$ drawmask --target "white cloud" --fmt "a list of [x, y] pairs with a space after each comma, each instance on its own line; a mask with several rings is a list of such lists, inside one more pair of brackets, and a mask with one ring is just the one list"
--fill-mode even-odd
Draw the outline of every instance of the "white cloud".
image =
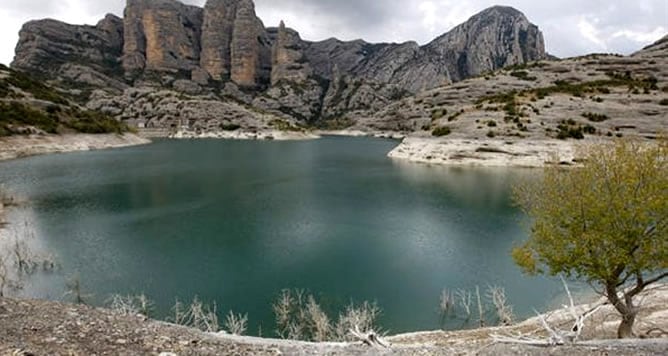
[[649, 42], [654, 41], [668, 33], [668, 29], [660, 26], [649, 32], [635, 31], [627, 29], [615, 32], [610, 36], [614, 39], [620, 38], [625, 38], [632, 41], [637, 42]]
[[583, 15], [579, 20], [577, 26], [582, 37], [590, 42], [596, 46], [596, 51], [607, 51], [607, 46], [604, 40], [600, 38], [601, 34], [595, 25], [598, 22], [595, 18], [593, 22], [591, 22]]

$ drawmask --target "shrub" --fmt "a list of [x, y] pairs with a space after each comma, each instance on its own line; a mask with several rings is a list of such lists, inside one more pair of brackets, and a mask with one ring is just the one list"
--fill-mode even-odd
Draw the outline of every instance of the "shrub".
[[529, 72], [521, 70], [517, 70], [519, 71], [514, 71], [510, 73], [510, 75], [517, 78], [521, 80], [528, 81], [533, 81], [537, 80], [537, 78], [533, 76], [529, 76]]
[[450, 127], [446, 126], [442, 126], [437, 128], [432, 131], [432, 136], [439, 137], [446, 136], [451, 134], [451, 130]]
[[659, 105], [666, 106], [668, 106], [668, 99], [662, 99], [659, 103]]
[[4, 103], [0, 102], [0, 136], [8, 136], [15, 132], [10, 126], [33, 126], [48, 133], [56, 133], [58, 128], [58, 120], [38, 110], [33, 109], [23, 104], [16, 102]]
[[86, 110], [88, 111], [78, 111], [73, 114], [74, 118], [64, 123], [67, 127], [71, 128], [81, 133], [93, 134], [114, 133], [121, 133], [126, 132], [130, 129], [125, 124], [105, 114], [99, 112]]
[[496, 133], [492, 130], [488, 131], [488, 132], [486, 136], [490, 138], [494, 138], [496, 135]]
[[440, 119], [446, 115], [447, 115], [447, 110], [445, 109], [434, 109], [433, 111], [432, 109], [431, 117], [432, 121], [434, 121]]
[[490, 127], [497, 127], [497, 122], [493, 120], [489, 120], [487, 123], [487, 126]]
[[606, 121], [610, 119], [607, 115], [589, 112], [582, 113], [582, 117], [586, 118], [590, 121], [595, 122], [602, 122]]
[[237, 124], [228, 123], [226, 124], [221, 124], [220, 126], [221, 130], [226, 131], [235, 131], [241, 128], [241, 126]]

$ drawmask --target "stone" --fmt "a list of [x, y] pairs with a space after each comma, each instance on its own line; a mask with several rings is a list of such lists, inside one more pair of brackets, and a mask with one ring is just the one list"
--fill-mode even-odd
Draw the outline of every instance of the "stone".
[[304, 54], [304, 49], [303, 42], [297, 32], [287, 28], [282, 20], [275, 32], [275, 38], [272, 49], [272, 58], [271, 85], [275, 85], [281, 81], [290, 81], [298, 83], [303, 83], [314, 73]]
[[202, 93], [202, 87], [193, 81], [180, 79], [182, 80], [177, 80], [172, 83], [173, 88], [177, 91], [192, 95], [196, 95]]
[[201, 31], [203, 19], [203, 10], [195, 6], [185, 5], [175, 0], [128, 0], [127, 6], [125, 10], [124, 25], [125, 38], [123, 56], [123, 67], [128, 72], [146, 70], [190, 70], [199, 65], [199, 58], [201, 50]]
[[123, 31], [122, 20], [112, 15], [108, 15], [96, 26], [77, 26], [50, 19], [34, 21], [30, 21], [23, 26], [20, 32], [14, 60], [11, 65], [13, 68], [25, 71], [40, 73], [55, 77], [59, 75], [60, 68], [63, 64], [74, 63], [86, 65], [94, 70], [107, 75], [118, 75], [123, 71], [118, 60], [122, 52], [122, 43], [121, 38]]
[[254, 6], [252, 0], [239, 0], [237, 4], [236, 18], [235, 18], [230, 51], [231, 55], [231, 80], [240, 86], [254, 88], [268, 83], [271, 69], [271, 46], [268, 39], [262, 22], [256, 17]]
[[526, 17], [519, 11], [511, 7], [494, 6], [475, 15], [464, 23], [426, 45], [425, 50], [445, 59], [454, 82], [508, 66], [539, 60], [547, 58], [543, 36], [538, 27], [530, 23]]
[[191, 80], [196, 83], [204, 86], [208, 85], [209, 81], [211, 77], [210, 76], [206, 71], [201, 68], [197, 67], [191, 71]]
[[200, 66], [204, 70], [215, 80], [224, 80], [230, 78], [231, 64], [231, 51], [232, 35], [234, 31], [234, 25], [238, 0], [208, 0], [204, 7], [204, 18], [202, 32], [202, 50], [200, 58]]

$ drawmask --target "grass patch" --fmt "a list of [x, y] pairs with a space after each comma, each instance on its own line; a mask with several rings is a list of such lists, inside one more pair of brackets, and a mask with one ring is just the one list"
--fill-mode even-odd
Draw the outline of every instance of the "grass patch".
[[58, 125], [57, 117], [50, 115], [17, 102], [4, 103], [0, 102], [0, 136], [8, 136], [21, 132], [14, 127], [17, 126], [23, 127], [28, 126], [33, 126], [48, 133], [57, 133]]
[[33, 95], [36, 99], [48, 101], [58, 104], [68, 105], [68, 101], [61, 95], [52, 88], [32, 78], [28, 75], [24, 73], [11, 70], [9, 70], [10, 75], [3, 80], [4, 84], [0, 90], [3, 96], [8, 96], [9, 85], [13, 86]]

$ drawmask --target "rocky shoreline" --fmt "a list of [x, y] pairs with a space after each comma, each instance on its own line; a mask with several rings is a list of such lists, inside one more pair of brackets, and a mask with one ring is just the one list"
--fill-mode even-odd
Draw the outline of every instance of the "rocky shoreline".
[[181, 131], [168, 135], [167, 138], [174, 139], [219, 139], [242, 140], [262, 140], [269, 141], [273, 140], [280, 141], [297, 141], [319, 139], [321, 136], [317, 134], [306, 131], [291, 131], [269, 130], [254, 131], [238, 130], [233, 131], [209, 131], [200, 133], [191, 131]]
[[[111, 310], [86, 306], [35, 300], [0, 298], [0, 354], [95, 354], [208, 355], [232, 354], [239, 355], [501, 355], [665, 355], [668, 350], [668, 338], [652, 331], [667, 329], [666, 307], [668, 300], [668, 287], [662, 284], [642, 293], [643, 307], [638, 318], [636, 332], [648, 339], [613, 340], [615, 328], [620, 319], [611, 305], [604, 305], [586, 322], [582, 336], [584, 341], [571, 345], [549, 347], [494, 342], [492, 334], [515, 335], [519, 333], [539, 337], [545, 334], [538, 317], [510, 326], [457, 331], [440, 331], [420, 332], [387, 337], [388, 348], [369, 347], [360, 342], [338, 343], [318, 343], [229, 335], [225, 333], [206, 333], [193, 329], [149, 319], [140, 315], [122, 315]], [[569, 328], [572, 323], [571, 313], [562, 309], [542, 315], [554, 328]], [[589, 310], [591, 305], [576, 306], [578, 312]]]
[[44, 154], [97, 150], [141, 145], [150, 143], [151, 141], [134, 134], [127, 133], [125, 134], [74, 134], [52, 135], [13, 136], [0, 138], [0, 161], [8, 160]]
[[599, 141], [588, 141], [584, 143], [561, 140], [531, 140], [485, 139], [481, 140], [473, 139], [448, 139], [409, 137], [387, 155], [391, 158], [417, 163], [436, 165], [465, 166], [498, 167], [538, 168], [553, 164], [568, 165], [577, 165], [577, 155], [578, 147], [586, 146]]

